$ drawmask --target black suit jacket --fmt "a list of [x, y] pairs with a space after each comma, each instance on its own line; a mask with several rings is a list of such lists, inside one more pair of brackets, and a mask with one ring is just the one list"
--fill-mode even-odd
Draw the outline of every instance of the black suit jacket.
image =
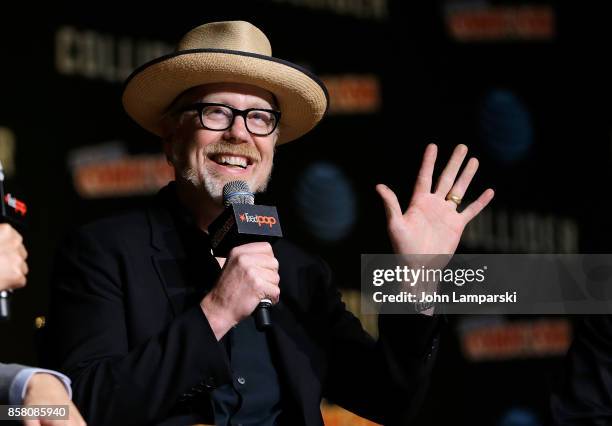
[[[97, 222], [82, 228], [63, 245], [56, 264], [48, 322], [46, 351], [53, 355], [46, 363], [63, 371], [73, 380], [74, 400], [90, 425], [106, 424], [119, 425], [162, 424], [184, 424], [213, 421], [208, 391], [232, 381], [226, 353], [217, 341], [199, 305], [202, 294], [197, 269], [214, 260], [210, 252], [186, 253], [184, 238], [170, 209], [158, 198], [158, 202], [148, 209]], [[272, 246], [279, 263], [281, 302], [272, 309], [272, 353], [283, 384], [283, 425], [322, 425], [320, 404], [323, 397], [363, 416], [384, 424], [405, 424], [420, 402], [426, 387], [437, 344], [437, 319], [419, 315], [381, 315], [379, 319], [380, 338], [376, 342], [363, 330], [359, 321], [347, 311], [332, 283], [332, 276], [326, 264], [283, 239]]]
[[583, 318], [579, 322], [575, 332], [575, 338], [567, 354], [563, 384], [552, 396], [552, 409], [553, 423], [560, 426], [597, 425], [597, 426], [612, 425], [612, 317], [608, 315], [598, 315]]

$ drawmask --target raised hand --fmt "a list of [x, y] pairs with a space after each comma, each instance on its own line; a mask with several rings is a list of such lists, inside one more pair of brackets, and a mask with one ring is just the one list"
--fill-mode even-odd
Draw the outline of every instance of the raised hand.
[[402, 254], [454, 254], [466, 225], [490, 202], [495, 192], [490, 188], [484, 191], [479, 197], [459, 213], [457, 207], [466, 192], [479, 164], [477, 158], [470, 158], [461, 174], [457, 176], [468, 150], [467, 146], [461, 144], [456, 147], [449, 161], [439, 177], [436, 187], [432, 192], [433, 171], [437, 155], [437, 145], [431, 144], [426, 148], [410, 202], [405, 212], [403, 213], [395, 193], [385, 185], [379, 184], [375, 188], [383, 200], [386, 212], [388, 233], [395, 252]]

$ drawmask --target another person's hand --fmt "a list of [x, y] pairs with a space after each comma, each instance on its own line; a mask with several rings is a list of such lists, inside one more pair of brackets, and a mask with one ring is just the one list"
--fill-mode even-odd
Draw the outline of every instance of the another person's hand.
[[280, 295], [279, 283], [280, 279], [278, 272], [279, 263], [275, 257], [270, 243], [258, 242], [238, 246], [231, 250], [224, 265], [220, 276], [214, 288], [201, 300], [201, 306], [218, 340], [232, 327], [251, 314], [256, 308], [262, 299], [270, 299], [274, 305], [278, 302]]
[[43, 418], [35, 420], [24, 420], [24, 426], [85, 426], [86, 424], [81, 415], [76, 407], [71, 401], [64, 385], [59, 379], [51, 374], [45, 373], [36, 373], [30, 379], [27, 386], [24, 401], [24, 406], [39, 405], [59, 405], [68, 406], [69, 420], [52, 420]]
[[426, 148], [411, 200], [406, 211], [402, 211], [395, 193], [385, 185], [377, 185], [376, 189], [383, 200], [387, 217], [388, 233], [395, 252], [399, 254], [417, 255], [422, 254], [454, 254], [466, 225], [490, 202], [494, 195], [494, 190], [488, 189], [460, 212], [456, 211], [459, 204], [447, 198], [451, 195], [459, 202], [463, 198], [479, 164], [476, 158], [470, 159], [457, 180], [457, 175], [468, 150], [466, 145], [458, 145], [440, 176], [433, 192], [432, 187], [433, 172], [437, 154], [437, 145], [431, 144]]
[[12, 227], [9, 224], [3, 223], [0, 226], [0, 291], [19, 288], [25, 286], [28, 269], [26, 262], [27, 254], [21, 235]]

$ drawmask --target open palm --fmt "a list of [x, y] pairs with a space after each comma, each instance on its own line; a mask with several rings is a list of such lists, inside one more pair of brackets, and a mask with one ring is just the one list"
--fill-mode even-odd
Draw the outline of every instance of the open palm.
[[421, 167], [416, 182], [412, 198], [405, 213], [401, 208], [395, 193], [385, 185], [377, 185], [376, 189], [383, 200], [387, 217], [388, 233], [395, 252], [403, 254], [453, 254], [458, 245], [465, 226], [490, 202], [494, 195], [493, 189], [487, 189], [461, 212], [457, 212], [457, 204], [447, 197], [452, 195], [462, 199], [478, 167], [478, 160], [471, 157], [458, 179], [458, 173], [468, 150], [465, 145], [458, 145], [441, 175], [433, 192], [432, 187], [433, 172], [437, 154], [437, 145], [431, 144], [426, 148]]

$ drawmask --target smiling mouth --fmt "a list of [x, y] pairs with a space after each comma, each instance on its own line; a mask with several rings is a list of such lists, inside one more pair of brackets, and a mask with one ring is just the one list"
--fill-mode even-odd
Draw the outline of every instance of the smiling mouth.
[[209, 157], [211, 160], [220, 165], [228, 167], [242, 169], [246, 169], [249, 165], [253, 164], [253, 160], [250, 158], [242, 156], [238, 156], [226, 154], [216, 154]]

